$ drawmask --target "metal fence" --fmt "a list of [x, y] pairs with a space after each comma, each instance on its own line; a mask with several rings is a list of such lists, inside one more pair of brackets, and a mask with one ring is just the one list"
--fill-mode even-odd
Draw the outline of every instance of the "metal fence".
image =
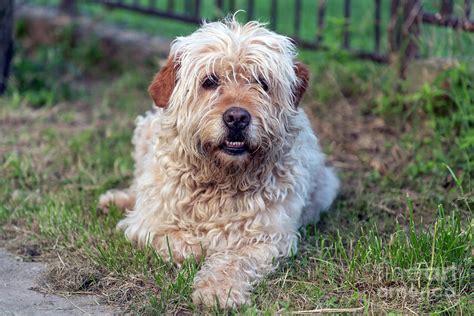
[[[434, 0], [429, 2], [437, 4], [437, 12], [427, 12], [424, 8], [427, 1], [417, 0], [373, 0], [373, 10], [371, 17], [373, 28], [373, 44], [372, 49], [358, 49], [351, 46], [352, 33], [352, 14], [354, 1], [345, 0], [341, 2], [342, 35], [340, 49], [346, 51], [359, 58], [371, 60], [380, 63], [391, 63], [396, 55], [400, 64], [400, 75], [404, 77], [408, 62], [418, 56], [420, 28], [421, 24], [428, 24], [452, 28], [460, 31], [469, 32], [474, 32], [474, 21], [470, 18], [472, 6], [472, 0], [464, 0], [462, 4], [462, 16], [454, 14], [455, 2], [451, 0]], [[176, 0], [87, 0], [87, 2], [99, 4], [111, 9], [127, 10], [147, 15], [176, 20], [194, 24], [202, 23], [203, 17], [202, 13], [205, 0], [182, 0], [185, 9], [178, 12]], [[279, 21], [278, 9], [285, 1], [293, 6], [293, 30], [288, 35], [292, 37], [297, 44], [304, 48], [313, 49], [328, 49], [325, 39], [327, 28], [327, 6], [330, 0], [314, 0], [315, 7], [314, 14], [315, 26], [312, 39], [303, 38], [301, 34], [302, 26], [303, 0], [269, 0], [270, 4], [266, 17], [259, 14], [258, 18], [269, 19], [271, 29], [275, 29]], [[255, 19], [256, 5], [256, 0], [241, 0], [236, 4], [236, 0], [207, 0], [213, 4], [215, 15], [210, 19], [217, 19], [238, 9], [245, 10], [247, 20]], [[76, 12], [78, 0], [62, 0], [61, 5], [62, 9], [72, 13]], [[382, 10], [389, 10], [389, 21], [382, 21]], [[383, 43], [381, 39], [386, 39], [388, 43]], [[388, 47], [383, 51], [382, 46]]]
[[[427, 24], [450, 28], [465, 32], [474, 32], [474, 22], [471, 18], [472, 0], [458, 0], [456, 8], [461, 7], [461, 14], [455, 12], [455, 0], [434, 0], [430, 1], [416, 0], [373, 0], [373, 9], [369, 17], [373, 35], [371, 49], [356, 49], [352, 43], [352, 27], [355, 22], [353, 16], [353, 4], [357, 1], [341, 0], [340, 16], [342, 21], [340, 39], [340, 50], [348, 52], [356, 57], [380, 63], [391, 63], [398, 60], [400, 67], [400, 76], [404, 78], [409, 62], [419, 55], [420, 31], [421, 24]], [[218, 19], [239, 9], [246, 11], [246, 20], [252, 20], [256, 18], [267, 19], [270, 23], [270, 28], [275, 29], [279, 19], [291, 20], [292, 26], [292, 32], [286, 32], [297, 44], [304, 48], [315, 49], [329, 49], [327, 42], [328, 24], [327, 8], [330, 2], [334, 6], [333, 0], [314, 0], [312, 14], [314, 28], [311, 39], [301, 36], [302, 28], [307, 29], [307, 25], [303, 21], [303, 13], [307, 14], [305, 5], [310, 1], [296, 0], [268, 0], [268, 11], [263, 14], [260, 9], [257, 16], [257, 0], [184, 0], [180, 1], [170, 0], [60, 0], [60, 9], [69, 14], [78, 14], [78, 4], [89, 3], [100, 5], [110, 9], [123, 10], [195, 24], [201, 23], [204, 17], [202, 8], [212, 6], [213, 17], [206, 16], [207, 19]], [[290, 16], [279, 16], [278, 10], [283, 5], [293, 5]], [[436, 12], [425, 12], [425, 7], [428, 2], [435, 5]], [[388, 15], [388, 21], [384, 21], [382, 17], [385, 10], [389, 10]], [[184, 10], [177, 10], [178, 2], [184, 6]], [[12, 3], [12, 0], [0, 0], [4, 3]], [[6, 20], [2, 23], [13, 23]], [[382, 29], [382, 24], [388, 26]], [[260, 0], [258, 4], [264, 3]]]
[[[202, 1], [198, 0], [185, 0], [185, 12], [177, 12], [175, 9], [176, 0], [166, 0], [166, 9], [158, 8], [156, 0], [141, 1], [107, 0], [88, 0], [91, 2], [102, 4], [109, 8], [122, 9], [159, 17], [168, 18], [190, 23], [198, 24], [202, 22], [203, 18], [201, 14], [202, 10]], [[301, 38], [303, 0], [294, 0], [293, 32], [289, 35], [300, 47], [311, 49], [328, 49], [328, 47], [324, 42], [324, 37], [326, 26], [326, 14], [327, 0], [317, 0], [317, 5], [314, 18], [318, 27], [315, 29], [313, 41]], [[351, 4], [351, 0], [344, 0], [344, 19], [342, 48], [361, 58], [383, 63], [388, 61], [387, 55], [381, 54], [380, 50], [381, 34], [381, 0], [374, 0], [375, 7], [374, 14], [374, 40], [375, 46], [374, 51], [370, 51], [360, 50], [352, 48], [350, 44]], [[214, 5], [217, 13], [212, 19], [218, 19], [237, 10], [245, 10], [247, 22], [256, 18], [255, 13], [256, 1], [252, 0], [247, 0], [242, 6], [242, 0], [237, 8], [235, 0], [215, 0]], [[290, 3], [288, 0], [271, 0], [269, 10], [264, 18], [268, 18], [269, 22], [270, 28], [275, 29], [279, 21], [278, 10], [283, 1]], [[75, 1], [65, 0], [70, 4]], [[71, 11], [75, 10], [71, 7]]]

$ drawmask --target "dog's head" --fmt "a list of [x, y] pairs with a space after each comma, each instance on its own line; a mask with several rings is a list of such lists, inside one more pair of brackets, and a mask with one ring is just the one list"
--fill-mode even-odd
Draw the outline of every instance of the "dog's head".
[[185, 151], [196, 156], [209, 158], [220, 163], [236, 165], [277, 154], [291, 139], [292, 128], [291, 119], [297, 112], [298, 105], [308, 85], [309, 71], [305, 65], [295, 60], [296, 50], [290, 39], [268, 30], [255, 21], [242, 25], [232, 19], [205, 24], [190, 36], [177, 38], [173, 43], [167, 63], [155, 77], [148, 90], [157, 107], [163, 107], [166, 120], [176, 129], [179, 140]]

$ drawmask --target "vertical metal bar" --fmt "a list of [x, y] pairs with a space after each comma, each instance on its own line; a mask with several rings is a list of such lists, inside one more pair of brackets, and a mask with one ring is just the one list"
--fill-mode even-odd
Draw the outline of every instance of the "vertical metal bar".
[[197, 18], [201, 17], [200, 16], [201, 4], [201, 0], [195, 0], [194, 15]]
[[195, 12], [195, 1], [193, 0], [185, 0], [184, 5], [184, 13], [187, 15], [192, 16]]
[[248, 0], [247, 3], [247, 21], [249, 21], [253, 20], [253, 9], [255, 2], [254, 4], [254, 0]]
[[247, 21], [253, 20], [254, 16], [254, 0], [248, 0], [247, 11]]
[[387, 32], [388, 34], [388, 44], [390, 53], [390, 57], [399, 52], [400, 46], [401, 31], [399, 22], [400, 0], [392, 0], [390, 7], [390, 18]]
[[344, 15], [343, 36], [343, 45], [342, 45], [344, 49], [349, 49], [350, 45], [350, 29], [349, 31], [350, 26], [351, 6], [351, 1], [349, 0], [344, 0]]
[[173, 11], [174, 7], [174, 0], [168, 0], [167, 5], [167, 11]]
[[301, 0], [296, 0], [295, 2], [295, 6], [294, 25], [294, 35], [295, 39], [299, 39], [301, 19]]
[[235, 0], [229, 0], [229, 12], [234, 13], [235, 9]]
[[216, 0], [216, 6], [218, 10], [217, 15], [218, 17], [222, 17], [224, 11], [223, 8], [223, 0]]
[[418, 52], [418, 44], [422, 14], [421, 9], [421, 5], [420, 0], [405, 0], [404, 13], [403, 11], [402, 40], [402, 45], [400, 65], [400, 76], [402, 79], [406, 79], [406, 74], [408, 66], [411, 60], [415, 58]]
[[277, 0], [272, 0], [271, 4], [270, 19], [270, 27], [274, 30], [276, 30], [277, 22], [277, 16], [278, 12], [277, 7]]
[[375, 14], [374, 23], [374, 34], [375, 46], [374, 48], [376, 53], [380, 53], [380, 39], [381, 31], [380, 33], [381, 21], [381, 0], [375, 0], [375, 9], [374, 16]]
[[471, 11], [471, 7], [472, 5], [471, 0], [465, 0], [464, 3], [464, 12], [465, 20], [469, 20], [470, 18]]
[[325, 28], [325, 16], [326, 4], [326, 0], [319, 0], [318, 7], [318, 19], [317, 24], [318, 22], [318, 28], [317, 37], [316, 39], [317, 45], [321, 45], [323, 41], [323, 36]]
[[446, 17], [451, 16], [453, 12], [453, 0], [441, 0], [440, 3], [440, 11], [439, 11], [443, 18]]

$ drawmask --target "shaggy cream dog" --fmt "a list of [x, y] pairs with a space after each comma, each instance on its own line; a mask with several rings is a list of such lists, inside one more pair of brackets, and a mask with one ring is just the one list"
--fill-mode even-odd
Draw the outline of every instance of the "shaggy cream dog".
[[206, 23], [192, 35], [177, 38], [173, 43], [167, 63], [156, 76], [148, 89], [157, 108], [138, 118], [133, 140], [136, 169], [132, 186], [126, 191], [111, 190], [100, 197], [99, 206], [105, 210], [113, 203], [128, 210], [126, 217], [119, 224], [127, 238], [140, 246], [151, 244], [161, 256], [179, 263], [189, 256], [205, 256], [204, 265], [194, 278], [193, 302], [211, 305], [217, 302], [222, 306], [239, 305], [248, 302], [252, 286], [275, 268], [275, 260], [296, 251], [299, 227], [318, 220], [320, 213], [329, 207], [336, 195], [339, 183], [332, 169], [325, 166], [325, 160], [309, 121], [299, 103], [308, 85], [309, 73], [307, 66], [295, 60], [296, 50], [290, 39], [268, 30], [255, 21], [242, 25], [232, 18], [220, 22]]

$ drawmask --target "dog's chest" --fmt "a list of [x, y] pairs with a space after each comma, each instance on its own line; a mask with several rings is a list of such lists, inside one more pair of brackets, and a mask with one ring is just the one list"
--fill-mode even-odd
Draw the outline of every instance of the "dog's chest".
[[292, 191], [293, 184], [288, 181], [284, 182], [278, 180], [278, 178], [273, 178], [266, 181], [257, 181], [254, 183], [249, 183], [244, 190], [230, 184], [225, 185], [213, 183], [204, 186], [202, 184], [189, 186], [185, 196], [177, 204], [177, 213], [181, 220], [196, 223], [210, 223], [214, 222], [220, 224], [223, 222], [246, 221], [253, 218], [262, 213], [268, 213], [280, 206], [283, 207], [285, 203]]

